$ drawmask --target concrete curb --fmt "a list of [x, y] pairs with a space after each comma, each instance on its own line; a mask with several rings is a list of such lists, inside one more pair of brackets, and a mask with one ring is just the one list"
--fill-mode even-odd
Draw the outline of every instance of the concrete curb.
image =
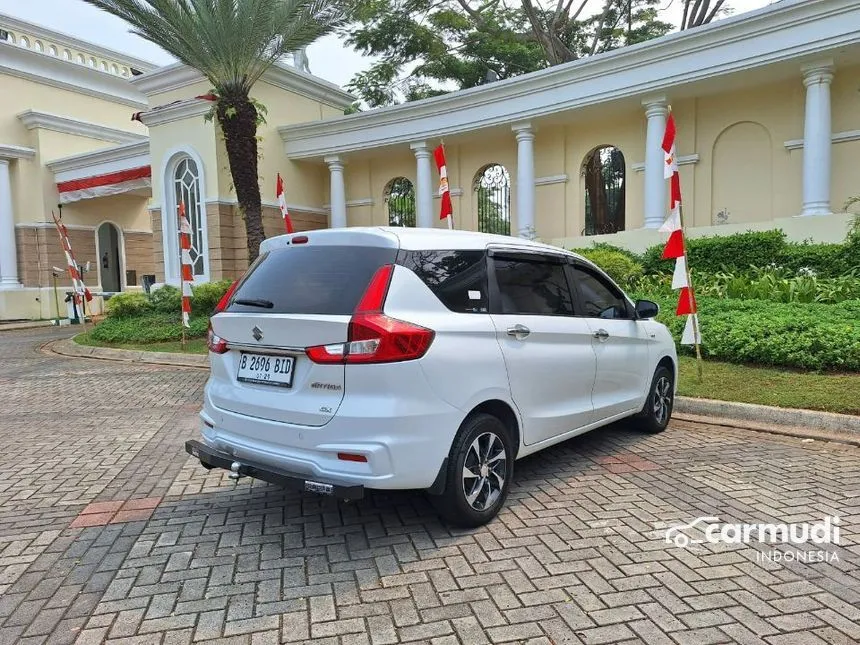
[[47, 343], [43, 348], [56, 354], [64, 356], [149, 364], [179, 367], [190, 367], [200, 369], [209, 369], [209, 360], [208, 355], [193, 355], [164, 352], [152, 352], [88, 346], [75, 344], [73, 337]]
[[[16, 323], [0, 323], [0, 332], [5, 331], [30, 329], [37, 328], [55, 326], [53, 321], [48, 320], [46, 321], [31, 321]], [[62, 326], [66, 328], [66, 325]]]

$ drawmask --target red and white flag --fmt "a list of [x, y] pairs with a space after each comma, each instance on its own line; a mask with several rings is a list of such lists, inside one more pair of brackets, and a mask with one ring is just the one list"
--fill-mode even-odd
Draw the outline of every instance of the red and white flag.
[[434, 156], [440, 176], [440, 185], [439, 192], [441, 204], [440, 213], [440, 219], [448, 219], [448, 229], [453, 229], [453, 211], [447, 175], [447, 169], [444, 148], [441, 144], [434, 150]]
[[182, 303], [182, 324], [186, 327], [190, 327], [190, 321], [193, 275], [192, 264], [193, 264], [190, 252], [191, 248], [190, 236], [192, 231], [190, 223], [187, 217], [184, 202], [180, 202], [178, 208], [179, 230], [181, 257]]
[[52, 216], [56, 226], [67, 262], [69, 276], [72, 282], [74, 295], [74, 300], [76, 304], [80, 304], [84, 298], [87, 302], [92, 301], [92, 296], [89, 290], [85, 285], [83, 281], [76, 261], [74, 257], [68, 236], [68, 232], [62, 221], [61, 216], [58, 218], [52, 210]]
[[286, 233], [293, 233], [294, 229], [288, 210], [285, 195], [283, 181], [280, 174], [277, 174], [276, 191], [277, 200], [285, 225]]
[[686, 257], [685, 241], [681, 219], [681, 192], [676, 150], [676, 138], [677, 132], [674, 117], [670, 110], [662, 145], [664, 156], [664, 178], [670, 180], [670, 214], [659, 230], [670, 234], [662, 255], [663, 259], [676, 259], [672, 279], [672, 289], [680, 291], [676, 312], [678, 316], [686, 315], [687, 319], [680, 344], [690, 345], [699, 343], [701, 339], [698, 326], [697, 307], [689, 275]]

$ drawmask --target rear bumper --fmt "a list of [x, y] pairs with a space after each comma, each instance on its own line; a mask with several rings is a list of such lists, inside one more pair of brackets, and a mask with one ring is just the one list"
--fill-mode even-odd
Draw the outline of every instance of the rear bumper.
[[[225, 452], [220, 451], [195, 440], [190, 440], [185, 443], [185, 450], [191, 455], [200, 459], [201, 463], [214, 467], [223, 469], [285, 487], [290, 489], [321, 494], [345, 500], [358, 500], [364, 498], [364, 486], [326, 480], [308, 479], [305, 475], [289, 472], [273, 466], [251, 461], [244, 459], [240, 461]], [[234, 464], [238, 464], [234, 470]]]

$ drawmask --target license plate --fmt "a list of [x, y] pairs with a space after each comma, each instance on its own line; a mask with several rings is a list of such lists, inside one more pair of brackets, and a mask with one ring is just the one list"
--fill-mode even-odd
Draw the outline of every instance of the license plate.
[[236, 380], [241, 381], [288, 388], [292, 386], [295, 358], [293, 357], [247, 353], [241, 352]]

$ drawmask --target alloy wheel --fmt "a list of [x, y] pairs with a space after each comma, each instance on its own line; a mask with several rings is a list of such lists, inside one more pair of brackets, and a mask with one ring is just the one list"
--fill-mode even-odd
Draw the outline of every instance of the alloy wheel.
[[653, 411], [655, 420], [662, 425], [667, 422], [671, 411], [672, 399], [672, 386], [669, 378], [665, 376], [661, 376], [655, 384], [653, 400]]
[[493, 506], [503, 492], [507, 472], [507, 459], [504, 445], [499, 436], [492, 432], [486, 432], [479, 435], [472, 443], [467, 452], [464, 462], [462, 476], [463, 493], [468, 504], [475, 510], [483, 511]]

